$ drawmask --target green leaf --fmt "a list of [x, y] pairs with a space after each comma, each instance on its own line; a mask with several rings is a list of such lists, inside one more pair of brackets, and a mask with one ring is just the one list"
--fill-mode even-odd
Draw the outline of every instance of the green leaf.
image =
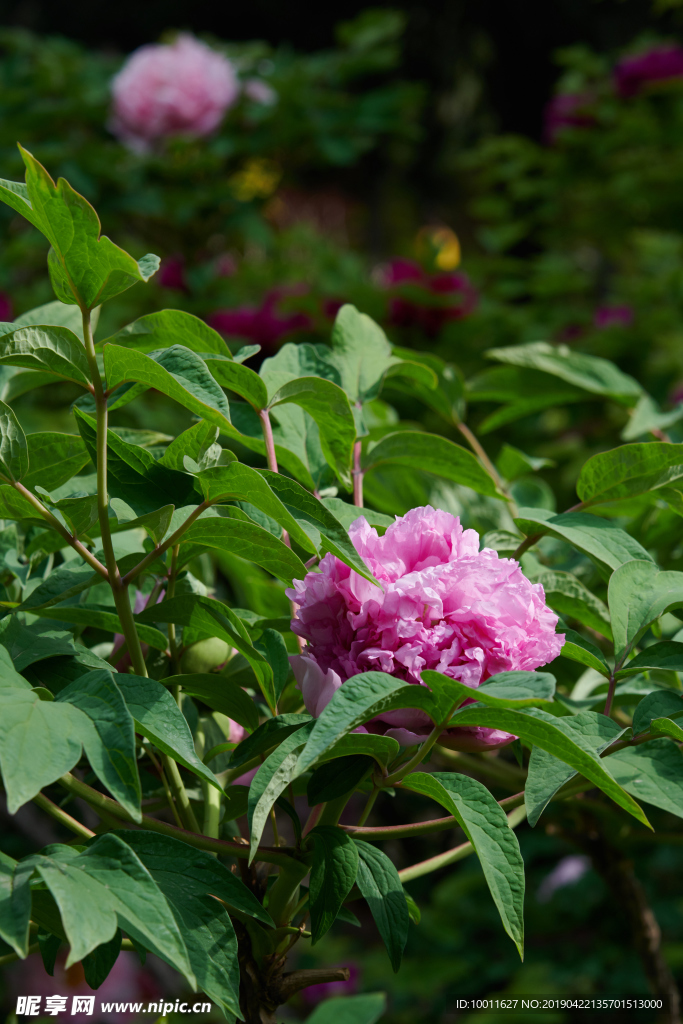
[[545, 509], [529, 508], [520, 508], [514, 523], [527, 536], [548, 534], [566, 542], [589, 556], [606, 578], [623, 563], [635, 559], [646, 559], [652, 561], [651, 556], [634, 538], [608, 521], [587, 513], [577, 512], [555, 514]]
[[471, 705], [456, 712], [450, 723], [450, 727], [462, 725], [477, 725], [500, 729], [517, 736], [528, 745], [535, 745], [565, 762], [592, 782], [616, 803], [642, 823], [650, 827], [648, 820], [639, 806], [614, 780], [606, 769], [605, 765], [585, 743], [577, 736], [569, 723], [573, 720], [573, 716], [556, 718], [540, 709], [532, 708], [521, 710], [491, 708], [475, 705]]
[[259, 727], [259, 715], [255, 703], [241, 687], [222, 676], [215, 673], [196, 673], [166, 677], [163, 681], [165, 686], [172, 688], [177, 685], [182, 687], [183, 692], [191, 696], [197, 697], [214, 710], [220, 712], [241, 725], [253, 733]]
[[670, 737], [678, 743], [683, 742], [683, 729], [675, 722], [667, 718], [660, 718], [654, 720], [651, 724], [651, 731], [653, 735], [665, 735]]
[[638, 746], [626, 747], [609, 756], [607, 760], [610, 772], [618, 783], [627, 791], [642, 800], [679, 817], [683, 817], [683, 753], [671, 738], [652, 739]]
[[259, 768], [250, 785], [247, 817], [250, 837], [250, 864], [256, 854], [270, 811], [278, 797], [283, 793], [289, 783], [301, 773], [298, 769], [298, 758], [313, 727], [313, 723], [309, 722], [285, 738], [275, 750], [270, 754]]
[[555, 677], [548, 673], [513, 671], [499, 673], [491, 677], [483, 684], [475, 689], [442, 674], [431, 670], [423, 670], [421, 678], [440, 699], [443, 694], [444, 700], [440, 710], [447, 712], [454, 704], [458, 704], [467, 699], [475, 699], [487, 705], [495, 707], [526, 707], [551, 702], [555, 691]]
[[17, 688], [7, 689], [1, 688], [0, 696], [0, 764], [6, 792], [9, 813], [13, 814], [46, 786], [51, 784], [73, 768], [81, 756], [82, 736], [90, 723], [81, 711], [69, 704], [61, 704], [42, 700], [39, 694], [30, 690]]
[[395, 758], [398, 754], [400, 749], [398, 742], [393, 737], [366, 733], [351, 733], [344, 736], [328, 749], [322, 752], [316, 762], [316, 766], [332, 759], [353, 755], [367, 755], [374, 759], [382, 768], [386, 768]]
[[353, 545], [344, 526], [326, 506], [294, 481], [275, 473], [263, 470], [261, 474], [288, 511], [295, 517], [302, 528], [308, 531], [310, 537], [309, 544], [313, 543], [321, 555], [330, 552], [369, 581], [377, 583]]
[[103, 342], [102, 345], [113, 344], [123, 347], [132, 348], [145, 353], [176, 345], [181, 345], [198, 353], [213, 353], [221, 355], [224, 359], [231, 360], [230, 350], [219, 333], [207, 325], [204, 321], [189, 313], [181, 310], [165, 309], [140, 317]]
[[674, 691], [657, 689], [642, 699], [636, 708], [633, 718], [633, 730], [634, 736], [641, 734], [649, 728], [652, 721], [663, 717], [670, 718], [680, 718], [683, 714], [683, 697]]
[[107, 385], [110, 390], [126, 382], [139, 382], [162, 392], [202, 418], [220, 428], [230, 425], [230, 417], [228, 402], [222, 390], [212, 377], [201, 357], [182, 345], [175, 345], [148, 355], [135, 349], [128, 349], [112, 344], [106, 344], [103, 351]]
[[273, 674], [273, 684], [276, 703], [279, 699], [290, 676], [290, 667], [289, 658], [285, 642], [280, 632], [272, 628], [265, 628], [258, 640], [254, 642], [255, 649], [261, 653], [271, 667]]
[[521, 476], [554, 465], [552, 460], [530, 456], [519, 449], [504, 442], [496, 462], [499, 471], [508, 481], [512, 481]]
[[122, 932], [118, 928], [113, 938], [107, 943], [102, 944], [84, 957], [82, 963], [85, 978], [87, 986], [94, 990], [98, 989], [110, 973], [121, 951], [122, 939]]
[[[576, 776], [577, 772], [560, 760], [539, 746], [533, 746], [529, 760], [528, 775], [525, 787], [525, 800], [529, 824], [534, 827], [545, 808], [552, 798], [564, 784]], [[623, 735], [626, 730], [604, 715], [589, 711], [585, 711], [562, 720], [569, 735], [573, 735], [582, 746], [586, 746], [598, 755]]]
[[[317, 489], [330, 471], [321, 449], [318, 429], [312, 418], [301, 409], [292, 405], [284, 405], [274, 410], [271, 420], [276, 456], [279, 469], [289, 473], [311, 490]], [[232, 428], [224, 432], [252, 451], [266, 458], [266, 450], [260, 417], [249, 404], [233, 402], [231, 408]]]
[[604, 656], [598, 647], [578, 633], [563, 626], [565, 641], [561, 651], [562, 656], [591, 668], [608, 677], [611, 673], [611, 669]]
[[121, 693], [109, 672], [97, 670], [85, 674], [59, 692], [55, 702], [69, 703], [82, 711], [88, 720], [88, 728], [84, 729], [82, 737], [83, 746], [91, 766], [97, 777], [108, 789], [111, 794], [137, 822], [141, 821], [140, 799], [141, 791], [136, 759], [136, 749], [134, 723]]
[[312, 773], [307, 785], [307, 795], [309, 806], [313, 806], [330, 801], [353, 792], [358, 785], [373, 768], [374, 764], [372, 757], [361, 754], [354, 754], [335, 758], [325, 762]]
[[46, 853], [34, 856], [33, 861], [40, 875], [56, 901], [71, 949], [66, 963], [67, 967], [80, 960], [98, 946], [111, 940], [119, 926], [133, 939], [181, 972], [194, 988], [195, 980], [183, 939], [167, 902], [151, 875], [128, 844], [115, 834], [100, 836], [83, 852], [77, 853], [69, 847], [58, 845], [47, 847]]
[[[89, 605], [66, 606], [58, 605], [45, 608], [33, 608], [31, 612], [41, 617], [97, 628], [113, 633], [119, 633], [123, 632], [118, 616], [115, 612]], [[138, 625], [138, 634], [141, 641], [158, 650], [165, 651], [168, 646], [168, 638], [156, 628], [144, 625]]]
[[135, 722], [136, 731], [151, 740], [161, 752], [167, 754], [186, 768], [221, 791], [220, 785], [213, 774], [196, 755], [193, 739], [185, 718], [172, 696], [163, 685], [155, 680], [130, 674], [113, 673], [113, 677]]
[[515, 366], [538, 370], [558, 378], [589, 393], [610, 397], [622, 404], [629, 406], [635, 405], [642, 393], [642, 389], [636, 380], [620, 371], [614, 364], [605, 359], [577, 352], [564, 345], [552, 345], [546, 342], [536, 342], [523, 345], [489, 350], [486, 354], [488, 358]]
[[241, 396], [258, 412], [268, 406], [268, 391], [266, 385], [260, 376], [254, 370], [232, 360], [223, 359], [219, 360], [207, 358], [207, 366], [216, 381], [222, 386]]
[[29, 461], [26, 437], [12, 409], [4, 403], [0, 401], [0, 479], [9, 482], [19, 481], [28, 474]]
[[469, 487], [481, 494], [496, 498], [502, 498], [492, 479], [472, 453], [443, 437], [414, 431], [400, 431], [387, 435], [377, 442], [370, 444], [363, 458], [363, 469], [367, 471], [389, 463], [427, 472]]
[[34, 866], [19, 863], [0, 851], [0, 938], [14, 949], [18, 956], [23, 959], [28, 955], [29, 926], [31, 914], [31, 894], [29, 882]]
[[[195, 489], [193, 478], [187, 474], [174, 471], [158, 463], [151, 452], [141, 446], [127, 443], [109, 428], [107, 435], [108, 490], [110, 498], [122, 499], [139, 516], [157, 512], [160, 508], [171, 504], [178, 507], [199, 503], [200, 495]], [[97, 458], [95, 421], [74, 406], [78, 429], [94, 462]]]
[[252, 918], [272, 927], [270, 917], [244, 883], [210, 854], [195, 849], [182, 842], [147, 831], [114, 833], [132, 849], [144, 865], [167, 900], [187, 948], [190, 963], [198, 984], [208, 997], [239, 1017], [239, 970], [236, 939], [230, 918], [223, 904], [227, 904]]
[[207, 637], [219, 637], [238, 650], [248, 661], [254, 672], [267, 702], [274, 712], [276, 702], [273, 671], [267, 660], [252, 645], [247, 632], [238, 616], [227, 606], [216, 600], [196, 594], [177, 596], [145, 610], [135, 617], [137, 622], [152, 621], [171, 622], [185, 626]]
[[334, 470], [342, 485], [350, 489], [352, 481], [351, 473], [356, 427], [352, 410], [345, 392], [333, 382], [316, 377], [304, 377], [288, 382], [278, 389], [269, 401], [269, 409], [285, 403], [293, 403], [306, 411], [318, 426], [321, 447], [328, 463]]
[[170, 443], [159, 460], [159, 464], [176, 471], [186, 473], [184, 460], [186, 455], [198, 463], [216, 441], [219, 431], [215, 425], [201, 420], [184, 431]]
[[215, 509], [216, 515], [200, 518], [191, 525], [181, 539], [181, 565], [187, 560], [182, 550], [191, 545], [190, 554], [196, 545], [204, 549], [216, 549], [222, 551], [230, 551], [261, 566], [273, 575], [291, 585], [293, 578], [303, 579], [307, 571], [301, 559], [282, 541], [257, 524], [241, 509], [227, 506]]
[[391, 347], [382, 328], [367, 315], [359, 312], [354, 306], [347, 304], [342, 306], [336, 317], [331, 340], [332, 351], [325, 359], [338, 373], [341, 386], [352, 403], [363, 403], [377, 397], [385, 374], [391, 364], [399, 361], [392, 354]]
[[606, 452], [598, 453], [584, 463], [576, 485], [577, 493], [582, 502], [594, 504], [626, 499], [670, 486], [683, 479], [683, 445], [659, 442], [622, 445]]
[[73, 477], [90, 462], [90, 457], [81, 437], [77, 435], [48, 432], [37, 432], [26, 436], [29, 461], [28, 473], [23, 480], [24, 485], [32, 491], [38, 484], [49, 492], [56, 490]]
[[571, 573], [551, 570], [546, 570], [532, 577], [532, 582], [543, 586], [546, 601], [548, 605], [563, 616], [567, 616], [598, 632], [608, 640], [612, 640], [612, 633], [608, 610], [605, 604], [581, 583], [579, 579]]
[[608, 589], [608, 599], [613, 629], [616, 658], [618, 665], [641, 637], [651, 623], [670, 609], [683, 606], [683, 573], [673, 571], [663, 572], [651, 561], [633, 560], [619, 567], [610, 578]]
[[381, 851], [367, 842], [355, 840], [359, 858], [357, 878], [357, 885], [367, 902], [386, 948], [394, 972], [398, 972], [408, 935], [410, 917], [404, 891], [398, 873], [391, 860]]
[[40, 371], [74, 382], [85, 388], [89, 388], [90, 378], [90, 371], [82, 342], [67, 328], [43, 326], [21, 327], [17, 329], [5, 330], [10, 325], [2, 325], [0, 329], [0, 364], [7, 364]]
[[234, 750], [230, 760], [230, 770], [237, 768], [280, 743], [298, 729], [312, 721], [311, 716], [307, 714], [299, 714], [290, 713], [275, 716], [261, 724], [252, 735], [242, 740]]
[[383, 672], [372, 671], [357, 675], [346, 681], [335, 693], [315, 723], [313, 731], [301, 756], [299, 768], [301, 774], [312, 765], [326, 749], [358, 727], [381, 713], [404, 708], [416, 708], [425, 712], [435, 721], [439, 714], [438, 704], [434, 697], [426, 688], [412, 684], [406, 684]]
[[20, 624], [15, 614], [0, 621], [0, 646], [8, 651], [15, 669], [19, 672], [28, 666], [44, 659], [73, 654], [78, 650], [72, 641], [71, 635], [61, 630], [46, 629], [47, 623], [35, 623], [29, 628]]
[[616, 674], [618, 680], [628, 675], [648, 670], [671, 671], [679, 672], [683, 671], [683, 643], [674, 641], [665, 641], [648, 647], [621, 668]]
[[138, 281], [146, 281], [159, 267], [159, 258], [149, 255], [137, 262], [105, 236], [100, 237], [100, 222], [93, 207], [61, 177], [56, 185], [48, 173], [34, 157], [20, 146], [20, 152], [26, 166], [26, 191], [19, 193], [24, 205], [18, 206], [18, 183], [4, 182], [2, 198], [20, 212], [46, 236], [52, 247], [48, 261], [53, 286], [59, 299], [70, 304], [82, 304], [91, 308], [122, 292]]
[[154, 541], [156, 545], [160, 544], [168, 531], [175, 510], [173, 505], [166, 505], [154, 512], [141, 516], [137, 516], [134, 510], [119, 498], [111, 498], [110, 507], [115, 514], [119, 526], [124, 526], [128, 529], [139, 528], [144, 528]]
[[[66, 327], [82, 341], [84, 341], [82, 311], [73, 305], [63, 303], [58, 300], [46, 303], [25, 312], [14, 319], [15, 326], [45, 325]], [[95, 331], [99, 318], [100, 308], [98, 307], [91, 311], [91, 328]]]
[[315, 826], [309, 834], [309, 840], [313, 845], [313, 857], [310, 876], [309, 901], [311, 920], [311, 942], [314, 946], [327, 932], [334, 922], [344, 901], [355, 883], [359, 866], [358, 848], [352, 839], [336, 826]]
[[525, 881], [524, 876], [524, 865], [515, 833], [509, 826], [505, 813], [485, 786], [475, 780], [456, 773], [436, 773], [432, 775], [417, 772], [408, 776], [402, 782], [403, 787], [430, 797], [436, 801], [454, 816], [472, 844], [479, 858], [490, 891], [506, 931], [515, 944], [519, 954], [523, 957], [524, 930], [523, 913]]
[[388, 516], [371, 509], [361, 508], [351, 504], [339, 498], [322, 498], [322, 503], [335, 517], [348, 533], [349, 528], [360, 516], [364, 516], [372, 528], [377, 528], [383, 532], [395, 522], [395, 516]]
[[59, 566], [37, 587], [32, 591], [19, 607], [19, 610], [30, 610], [53, 605], [76, 596], [94, 584], [100, 582], [101, 578], [98, 573], [93, 572], [90, 566], [70, 563], [66, 563]]
[[320, 1003], [308, 1017], [305, 1024], [375, 1024], [384, 1013], [386, 1006], [386, 998], [383, 992], [332, 998]]

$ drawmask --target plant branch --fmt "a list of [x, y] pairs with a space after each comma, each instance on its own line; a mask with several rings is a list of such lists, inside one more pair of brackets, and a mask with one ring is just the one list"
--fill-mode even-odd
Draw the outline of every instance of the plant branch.
[[353, 453], [353, 469], [352, 473], [353, 481], [353, 504], [359, 508], [363, 508], [363, 484], [364, 472], [361, 467], [361, 461], [362, 441], [358, 439], [354, 442]]
[[41, 792], [36, 795], [33, 799], [34, 803], [54, 819], [74, 833], [82, 838], [87, 839], [95, 837], [96, 833], [92, 831], [55, 804]]
[[[0, 957], [0, 967], [4, 966], [19, 960], [23, 959], [13, 952]], [[39, 951], [39, 943], [36, 942], [30, 946], [27, 951], [27, 956], [35, 953]]]
[[[68, 791], [82, 798], [97, 811], [112, 816], [121, 822], [121, 827], [140, 828], [151, 830], [185, 842], [196, 848], [244, 859], [249, 859], [249, 845], [217, 839], [196, 834], [143, 814], [140, 825], [136, 824], [128, 813], [115, 801], [72, 776], [69, 772], [57, 780]], [[298, 859], [298, 851], [292, 848], [281, 848], [259, 847], [256, 859], [268, 863], [289, 865], [291, 861]]]
[[458, 421], [456, 425], [458, 429], [478, 457], [487, 472], [493, 481], [496, 487], [502, 490], [502, 481], [495, 467], [481, 444], [469, 427], [463, 421]]
[[268, 467], [271, 472], [279, 473], [271, 422], [268, 408], [260, 409], [258, 413], [260, 420], [266, 448], [266, 455]]
[[15, 482], [11, 485], [31, 504], [45, 521], [62, 536], [65, 541], [98, 573], [106, 580], [109, 581], [109, 575], [105, 566], [89, 551], [85, 545], [74, 536], [70, 534], [54, 515], [20, 482]]
[[123, 584], [127, 586], [150, 565], [170, 548], [176, 546], [181, 540], [183, 535], [189, 528], [201, 515], [206, 510], [221, 500], [220, 496], [210, 500], [206, 500], [197, 506], [180, 527], [164, 541], [158, 545], [124, 576], [122, 580]]
[[[349, 825], [339, 825], [348, 835], [361, 839], [376, 840], [410, 838], [416, 836], [450, 830], [459, 826], [458, 820], [452, 816], [410, 824], [394, 826], [366, 827], [360, 824], [355, 826]], [[524, 793], [519, 793], [497, 802], [505, 810], [512, 810], [524, 803]]]

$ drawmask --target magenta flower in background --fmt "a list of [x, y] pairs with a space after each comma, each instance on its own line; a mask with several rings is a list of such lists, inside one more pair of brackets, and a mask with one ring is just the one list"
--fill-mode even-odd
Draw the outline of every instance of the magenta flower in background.
[[[513, 559], [501, 558], [491, 549], [479, 550], [479, 536], [474, 530], [463, 530], [457, 517], [426, 505], [398, 518], [381, 539], [362, 515], [349, 529], [351, 540], [373, 575], [383, 584], [383, 592], [329, 553], [321, 560], [319, 572], [310, 572], [285, 593], [299, 606], [291, 630], [308, 642], [303, 654], [290, 659], [308, 712], [317, 718], [340, 686], [355, 674], [371, 670], [381, 670], [407, 682], [420, 685], [422, 669], [435, 669], [475, 689], [492, 675], [505, 670], [534, 670], [559, 656], [565, 637], [554, 632], [558, 617], [546, 606], [542, 585], [529, 582]], [[407, 709], [380, 714], [366, 729], [394, 736], [403, 747], [425, 740], [432, 726], [424, 712]], [[483, 750], [510, 742], [514, 737], [501, 731], [478, 727], [459, 727], [444, 732], [441, 742], [460, 750]]]
[[431, 337], [436, 336], [447, 323], [468, 316], [476, 307], [479, 294], [463, 271], [429, 274], [414, 261], [398, 258], [383, 266], [377, 275], [383, 287], [389, 290], [399, 290], [398, 294], [392, 296], [389, 303], [389, 323], [393, 326], [419, 329]]
[[277, 309], [278, 303], [285, 293], [283, 289], [273, 289], [267, 293], [260, 307], [244, 306], [233, 309], [217, 310], [208, 317], [207, 321], [212, 328], [226, 335], [242, 337], [259, 344], [266, 350], [273, 349], [284, 336], [295, 331], [307, 331], [312, 329], [313, 323], [310, 317], [303, 312], [284, 313]]
[[675, 44], [664, 44], [640, 53], [622, 58], [615, 67], [614, 74], [617, 90], [622, 97], [626, 98], [638, 94], [645, 87], [652, 83], [683, 78], [683, 48]]
[[0, 322], [11, 322], [13, 317], [13, 307], [11, 299], [6, 293], [0, 291]]
[[239, 85], [233, 66], [227, 58], [189, 34], [182, 34], [171, 44], [150, 44], [141, 47], [132, 54], [112, 82], [113, 112], [111, 130], [134, 149], [145, 151], [156, 140], [186, 134], [198, 136], [208, 135], [217, 128], [226, 112], [237, 101]]
[[185, 278], [185, 262], [182, 256], [174, 256], [163, 260], [160, 266], [158, 276], [158, 282], [161, 286], [170, 290], [181, 291], [186, 291], [188, 290]]
[[544, 138], [547, 144], [551, 144], [555, 141], [559, 133], [566, 128], [574, 128], [589, 127], [595, 123], [595, 118], [590, 112], [590, 106], [594, 99], [590, 95], [583, 93], [566, 93], [556, 95], [549, 101], [544, 110]]
[[633, 323], [634, 317], [634, 312], [631, 306], [624, 304], [620, 304], [610, 305], [606, 304], [597, 308], [594, 315], [594, 326], [599, 329], [603, 329], [614, 326], [629, 326]]

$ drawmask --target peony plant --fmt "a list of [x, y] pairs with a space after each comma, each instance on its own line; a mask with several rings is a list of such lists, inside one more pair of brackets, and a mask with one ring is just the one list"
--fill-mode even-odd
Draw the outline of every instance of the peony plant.
[[[683, 602], [683, 572], [660, 571], [649, 549], [610, 516], [625, 502], [680, 511], [681, 446], [644, 440], [588, 459], [577, 480], [578, 505], [557, 515], [528, 478], [544, 464], [507, 445], [495, 465], [465, 421], [462, 377], [433, 356], [393, 348], [377, 324], [349, 305], [341, 307], [329, 345], [286, 345], [256, 371], [248, 366], [258, 346], [232, 351], [216, 331], [188, 313], [170, 309], [148, 314], [101, 341], [92, 334], [99, 307], [155, 274], [157, 257], [135, 259], [104, 236], [90, 203], [23, 151], [26, 182], [0, 181], [0, 198], [46, 236], [54, 301], [0, 326], [0, 504], [6, 592], [0, 620], [0, 767], [9, 813], [31, 802], [75, 837], [16, 860], [0, 853], [0, 937], [12, 950], [2, 961], [40, 953], [49, 972], [59, 946], [68, 946], [67, 965], [80, 961], [92, 989], [103, 983], [122, 949], [156, 953], [233, 1020], [267, 1024], [299, 990], [348, 977], [346, 968], [298, 969], [289, 956], [299, 943], [316, 943], [364, 898], [397, 971], [411, 925], [420, 918], [406, 884], [476, 854], [506, 933], [523, 954], [524, 866], [514, 829], [526, 818], [533, 827], [552, 801], [602, 808], [645, 831], [652, 826], [636, 796], [657, 809], [683, 816], [681, 639], [658, 640]], [[606, 361], [542, 343], [494, 351], [492, 357], [549, 385], [554, 378], [639, 412], [645, 397], [638, 383]], [[364, 506], [364, 486], [379, 508], [396, 485], [396, 472], [449, 482], [500, 511], [502, 527], [481, 538], [447, 510], [424, 504], [397, 518]], [[25, 433], [11, 404], [26, 391], [62, 381], [76, 388], [73, 433]], [[259, 577], [291, 609], [284, 615], [220, 600], [200, 576], [206, 556]], [[172, 399], [193, 421], [175, 437], [113, 424], [112, 415], [151, 389]], [[400, 389], [431, 408], [469, 447], [382, 417], [381, 389]], [[398, 871], [382, 843], [460, 829], [455, 847]], [[371, 819], [396, 789], [413, 796], [428, 817], [386, 827]], [[654, 982], [673, 1004], [675, 991], [650, 930], [647, 951]], [[367, 999], [348, 1004], [349, 1020], [374, 1021], [382, 1008]], [[95, 829], [83, 822], [75, 796], [98, 815]], [[339, 1013], [332, 1003], [315, 1011], [318, 1024]], [[517, 507], [517, 479], [526, 480], [527, 507]], [[582, 573], [559, 568], [569, 551]]]

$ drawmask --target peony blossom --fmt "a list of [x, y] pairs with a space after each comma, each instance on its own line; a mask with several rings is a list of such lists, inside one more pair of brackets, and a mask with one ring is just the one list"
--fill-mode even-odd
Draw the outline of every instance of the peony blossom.
[[171, 44], [150, 44], [141, 47], [132, 54], [112, 82], [113, 110], [112, 131], [134, 149], [145, 150], [156, 140], [184, 134], [205, 136], [217, 128], [226, 112], [235, 102], [239, 93], [239, 84], [231, 62], [224, 56], [188, 34], [182, 34]]
[[293, 332], [310, 331], [314, 325], [311, 318], [303, 312], [284, 313], [278, 308], [278, 304], [285, 294], [285, 289], [273, 289], [265, 295], [260, 307], [243, 306], [232, 309], [215, 310], [207, 319], [208, 324], [216, 330], [226, 335], [242, 337], [260, 345], [267, 351], [275, 349], [283, 337]]
[[[361, 515], [348, 531], [355, 547], [384, 590], [369, 582], [329, 553], [321, 560], [319, 572], [310, 572], [286, 594], [298, 607], [291, 629], [308, 643], [302, 655], [290, 658], [308, 712], [317, 718], [340, 686], [356, 674], [372, 670], [384, 671], [408, 683], [422, 685], [421, 670], [434, 669], [475, 689], [495, 673], [511, 670], [534, 670], [559, 656], [565, 637], [554, 632], [558, 617], [546, 606], [542, 585], [531, 583], [522, 573], [517, 562], [488, 549], [479, 550], [479, 536], [474, 530], [463, 530], [457, 517], [426, 505], [399, 517], [381, 538]], [[367, 725], [368, 730], [391, 735], [404, 747], [423, 741], [432, 729], [427, 715], [419, 710], [406, 709], [383, 713]], [[440, 741], [459, 750], [479, 750], [502, 745], [515, 738], [501, 731], [478, 726], [447, 729]]]
[[622, 97], [626, 98], [637, 94], [650, 83], [675, 80], [683, 78], [683, 48], [675, 44], [664, 44], [643, 52], [622, 58], [615, 67], [614, 73], [617, 90]]
[[598, 307], [595, 311], [594, 318], [594, 326], [599, 329], [603, 329], [615, 326], [629, 327], [633, 322], [634, 318], [634, 312], [632, 307], [626, 304], [616, 305], [608, 305], [607, 304]]
[[380, 268], [376, 276], [382, 286], [393, 293], [389, 303], [389, 323], [393, 326], [419, 329], [431, 337], [436, 336], [447, 323], [467, 317], [477, 306], [478, 294], [465, 272], [442, 272], [429, 274], [416, 263], [410, 260], [399, 258]]
[[544, 136], [547, 143], [552, 144], [563, 130], [569, 128], [582, 128], [589, 127], [595, 124], [595, 118], [589, 111], [594, 98], [587, 94], [577, 93], [561, 93], [553, 97], [545, 107], [544, 116]]

